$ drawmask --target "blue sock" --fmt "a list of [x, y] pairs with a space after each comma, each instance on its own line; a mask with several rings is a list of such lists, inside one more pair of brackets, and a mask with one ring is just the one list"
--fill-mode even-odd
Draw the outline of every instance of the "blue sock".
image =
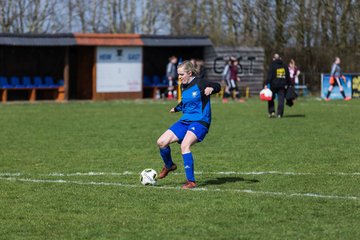
[[188, 181], [192, 181], [195, 182], [194, 171], [194, 162], [193, 157], [191, 152], [181, 155], [183, 156], [184, 166], [186, 177]]
[[164, 148], [160, 148], [160, 154], [164, 162], [167, 169], [170, 169], [173, 164], [172, 158], [171, 155], [171, 150], [169, 146], [168, 146]]

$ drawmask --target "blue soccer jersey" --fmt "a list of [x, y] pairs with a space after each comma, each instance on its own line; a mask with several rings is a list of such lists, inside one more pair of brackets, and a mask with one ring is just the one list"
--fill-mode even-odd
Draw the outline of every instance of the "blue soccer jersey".
[[182, 97], [182, 101], [175, 107], [175, 111], [182, 111], [183, 113], [182, 118], [181, 116], [180, 121], [199, 122], [205, 126], [209, 128], [211, 121], [211, 117], [210, 96], [206, 96], [204, 92], [206, 87], [211, 87], [214, 89], [212, 94], [218, 93], [221, 89], [220, 84], [212, 82], [202, 79], [196, 77], [188, 84], [181, 84]]

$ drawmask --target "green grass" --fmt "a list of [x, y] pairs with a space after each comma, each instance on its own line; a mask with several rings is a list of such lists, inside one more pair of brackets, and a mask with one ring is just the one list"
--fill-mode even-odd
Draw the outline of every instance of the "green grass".
[[[0, 239], [359, 239], [360, 205], [359, 183], [360, 179], [359, 142], [360, 100], [322, 102], [312, 99], [299, 99], [293, 108], [285, 108], [285, 117], [281, 119], [267, 119], [266, 104], [254, 98], [243, 104], [233, 103], [224, 104], [213, 100], [213, 123], [205, 141], [193, 147], [198, 191], [179, 189], [185, 180], [179, 144], [172, 145], [173, 160], [180, 166], [176, 173], [159, 182], [156, 187], [140, 186], [138, 173], [145, 168], [153, 168], [159, 171], [163, 165], [155, 141], [181, 115], [168, 113], [174, 102], [133, 101], [48, 103], [0, 105], [1, 142], [0, 148]], [[236, 172], [231, 174], [221, 174], [221, 172]]]

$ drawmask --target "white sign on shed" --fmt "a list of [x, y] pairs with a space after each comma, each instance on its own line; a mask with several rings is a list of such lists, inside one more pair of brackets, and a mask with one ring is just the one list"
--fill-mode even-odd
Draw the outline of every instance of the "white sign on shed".
[[96, 62], [96, 92], [142, 92], [142, 47], [97, 47]]

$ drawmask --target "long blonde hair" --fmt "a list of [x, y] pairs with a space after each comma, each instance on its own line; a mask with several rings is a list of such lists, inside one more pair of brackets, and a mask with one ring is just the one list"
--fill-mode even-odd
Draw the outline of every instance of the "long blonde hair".
[[189, 61], [187, 60], [179, 64], [177, 68], [180, 69], [178, 68], [182, 68], [187, 72], [192, 72], [192, 76], [196, 76], [198, 75], [198, 71], [194, 65]]

